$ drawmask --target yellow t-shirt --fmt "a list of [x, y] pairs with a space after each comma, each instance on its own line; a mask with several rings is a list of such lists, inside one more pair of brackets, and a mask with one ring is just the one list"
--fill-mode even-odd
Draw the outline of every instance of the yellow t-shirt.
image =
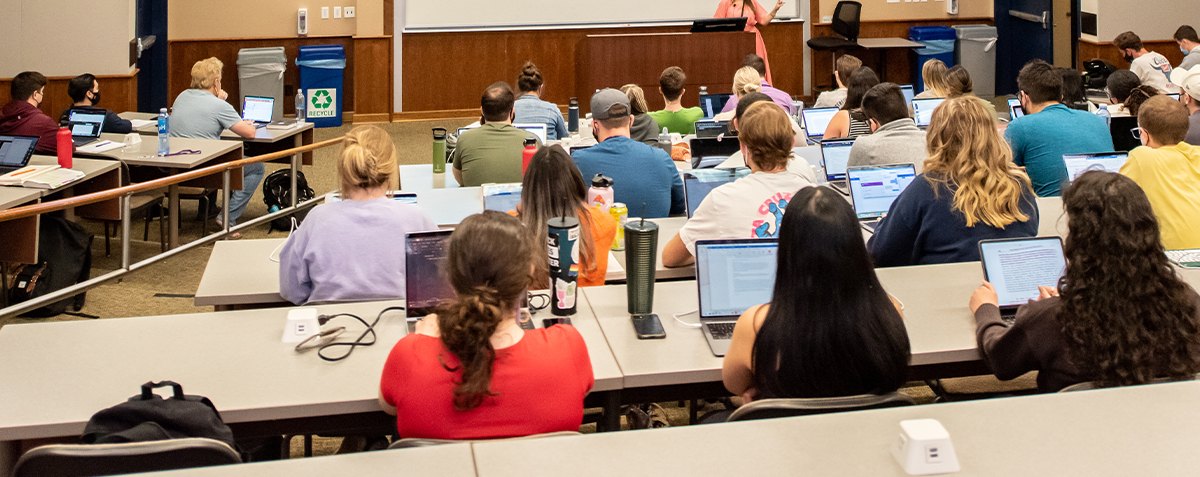
[[1135, 181], [1145, 192], [1159, 222], [1163, 242], [1166, 249], [1170, 250], [1200, 248], [1200, 147], [1180, 143], [1174, 146], [1167, 146], [1156, 149], [1143, 146], [1134, 149], [1120, 172]]

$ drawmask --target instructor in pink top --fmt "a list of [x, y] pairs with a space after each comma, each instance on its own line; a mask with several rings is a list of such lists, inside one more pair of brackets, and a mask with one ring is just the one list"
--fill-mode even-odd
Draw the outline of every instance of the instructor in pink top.
[[768, 25], [775, 17], [781, 7], [785, 4], [784, 0], [777, 0], [773, 8], [768, 12], [754, 0], [720, 0], [713, 18], [736, 18], [743, 17], [747, 18], [745, 31], [754, 33], [756, 37], [756, 53], [766, 64], [766, 71], [765, 78], [768, 83], [775, 83], [771, 77], [768, 57], [764, 41], [758, 27]]

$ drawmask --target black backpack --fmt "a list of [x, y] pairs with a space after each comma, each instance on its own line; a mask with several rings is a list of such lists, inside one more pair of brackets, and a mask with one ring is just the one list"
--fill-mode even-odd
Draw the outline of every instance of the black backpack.
[[[263, 199], [270, 213], [292, 205], [291, 192], [291, 180], [290, 169], [280, 169], [268, 175], [262, 183]], [[299, 196], [299, 202], [304, 202], [315, 198], [315, 191], [308, 186], [306, 178], [303, 172], [297, 170], [297, 191]], [[291, 219], [287, 217], [275, 218], [270, 223], [270, 230], [290, 231]], [[307, 214], [307, 210], [292, 215], [298, 224]]]
[[[16, 304], [51, 293], [87, 280], [90, 276], [92, 257], [91, 247], [94, 236], [88, 233], [79, 225], [63, 218], [45, 214], [40, 218], [38, 248], [38, 264], [22, 265], [15, 268], [12, 279], [7, 288], [10, 303]], [[78, 311], [84, 306], [87, 294], [81, 293], [73, 297], [66, 298], [22, 314], [26, 317], [46, 317], [55, 316], [71, 310]]]
[[1117, 70], [1115, 66], [1103, 60], [1097, 59], [1093, 59], [1083, 62], [1084, 72], [1084, 87], [1088, 89], [1106, 89], [1108, 76]]
[[[207, 397], [184, 394], [181, 385], [172, 381], [148, 382], [142, 385], [140, 394], [130, 397], [127, 401], [97, 412], [87, 423], [81, 439], [85, 444], [95, 444], [141, 442], [193, 437], [208, 438], [224, 442], [237, 449], [232, 430], [223, 421], [213, 403]], [[173, 389], [173, 396], [165, 399], [153, 393], [151, 389], [169, 386]]]

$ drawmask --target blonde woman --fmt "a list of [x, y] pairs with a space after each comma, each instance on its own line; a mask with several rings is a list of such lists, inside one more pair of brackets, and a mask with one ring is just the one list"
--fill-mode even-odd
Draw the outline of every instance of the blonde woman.
[[[761, 92], [763, 79], [759, 73], [752, 67], [746, 66], [737, 70], [734, 75], [732, 92], [738, 100], [750, 93]], [[715, 115], [714, 120], [727, 121], [732, 120], [736, 112], [732, 110]]]
[[644, 95], [644, 90], [636, 84], [627, 84], [620, 87], [620, 91], [626, 94], [630, 102], [632, 115], [634, 119], [630, 136], [633, 140], [653, 145], [657, 145], [658, 136], [661, 132], [655, 120], [647, 114], [648, 110], [648, 105]]
[[397, 153], [389, 134], [376, 126], [356, 127], [346, 135], [337, 169], [340, 185], [341, 200], [316, 206], [286, 242], [280, 254], [280, 294], [294, 304], [336, 301], [403, 298], [405, 294], [405, 234], [436, 229], [436, 225], [416, 205], [399, 203], [387, 197], [387, 192], [398, 185]]
[[994, 118], [987, 102], [972, 95], [948, 100], [935, 110], [927, 134], [928, 159], [924, 162], [924, 171], [900, 194], [868, 243], [875, 265], [881, 267], [974, 261], [979, 260], [977, 243], [984, 239], [1027, 237], [1037, 235], [1038, 212], [1031, 183], [1027, 175], [1013, 164], [1011, 149], [995, 129]]
[[935, 98], [943, 98], [953, 96], [946, 77], [948, 69], [943, 61], [936, 59], [932, 59], [925, 62], [922, 67], [922, 80], [924, 87], [923, 91], [915, 96], [916, 99]]

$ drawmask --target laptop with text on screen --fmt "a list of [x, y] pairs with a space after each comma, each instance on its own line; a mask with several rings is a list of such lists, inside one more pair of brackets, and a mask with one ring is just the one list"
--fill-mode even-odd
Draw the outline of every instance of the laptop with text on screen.
[[1068, 181], [1073, 181], [1082, 173], [1092, 170], [1097, 170], [1115, 173], [1119, 173], [1121, 168], [1128, 159], [1128, 153], [1124, 152], [1108, 152], [1104, 153], [1076, 154], [1063, 155], [1063, 159], [1067, 172]]
[[822, 167], [825, 171], [825, 175], [828, 185], [844, 195], [849, 195], [849, 190], [846, 183], [846, 174], [851, 150], [855, 139], [833, 139], [820, 142], [820, 146]]
[[803, 126], [807, 139], [808, 144], [815, 145], [820, 143], [829, 124], [840, 109], [835, 107], [827, 108], [810, 108], [802, 110], [801, 114], [803, 121]]
[[1038, 286], [1056, 287], [1059, 279], [1065, 271], [1066, 262], [1060, 237], [1031, 237], [1029, 238], [983, 240], [978, 243], [979, 251], [984, 273], [984, 278], [992, 284], [996, 291], [1002, 318], [1011, 322], [1020, 306], [1039, 296]]
[[716, 138], [725, 135], [730, 135], [730, 131], [731, 121], [719, 121], [708, 119], [702, 119], [694, 123], [695, 133], [696, 137], [701, 138]]
[[909, 163], [888, 165], [849, 167], [847, 172], [851, 201], [857, 217], [864, 228], [873, 233], [879, 223], [886, 215], [896, 199], [912, 182], [916, 178], [915, 166]]
[[734, 325], [741, 314], [752, 306], [768, 303], [771, 299], [774, 285], [778, 244], [776, 239], [739, 239], [735, 240], [701, 240], [695, 244], [699, 310], [698, 312], [703, 334], [714, 355], [720, 357], [726, 354], [731, 340]]
[[244, 99], [242, 113], [243, 119], [254, 122], [256, 128], [264, 128], [272, 122], [275, 97], [255, 96], [246, 95]]
[[435, 312], [437, 308], [454, 299], [456, 295], [446, 274], [447, 270], [446, 264], [451, 230], [441, 230], [428, 232], [408, 233], [405, 238], [405, 261], [406, 315], [411, 322]]
[[918, 127], [922, 129], [928, 128], [932, 119], [933, 114], [937, 107], [941, 105], [945, 100], [945, 98], [925, 98], [923, 99], [914, 99], [912, 102], [913, 116]]
[[106, 116], [103, 112], [98, 113], [93, 111], [78, 109], [71, 109], [68, 113], [68, 123], [72, 136], [72, 141], [77, 148], [91, 143], [97, 141], [102, 131]]
[[5, 174], [25, 167], [28, 163], [35, 150], [39, 138], [34, 136], [12, 136], [0, 135], [0, 174]]

